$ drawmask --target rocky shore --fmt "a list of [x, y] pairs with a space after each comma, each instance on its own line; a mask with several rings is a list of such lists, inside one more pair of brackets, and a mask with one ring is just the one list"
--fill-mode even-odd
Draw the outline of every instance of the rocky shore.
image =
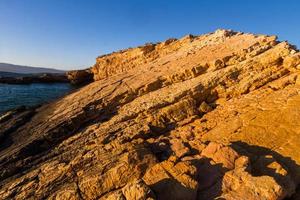
[[35, 75], [31, 75], [14, 77], [0, 77], [0, 83], [7, 84], [22, 84], [41, 83], [65, 83], [70, 82], [70, 81], [65, 74], [39, 74]]
[[7, 84], [21, 84], [42, 83], [70, 83], [74, 85], [82, 86], [89, 83], [93, 81], [93, 74], [90, 69], [85, 69], [87, 70], [77, 70], [69, 71], [64, 74], [45, 74], [29, 75], [25, 76], [9, 77], [1, 77], [0, 75], [0, 83]]
[[87, 84], [70, 94], [52, 103], [31, 109], [23, 109], [4, 114], [0, 118], [0, 199], [124, 199], [129, 200], [164, 199], [195, 200], [193, 199], [264, 200], [300, 199], [300, 165], [300, 53], [294, 46], [286, 42], [278, 41], [275, 36], [257, 35], [227, 30], [217, 30], [216, 32], [198, 36], [188, 35], [180, 39], [170, 39], [160, 43], [131, 48], [98, 57], [94, 66], [87, 70], [73, 72], [68, 75], [74, 82]]

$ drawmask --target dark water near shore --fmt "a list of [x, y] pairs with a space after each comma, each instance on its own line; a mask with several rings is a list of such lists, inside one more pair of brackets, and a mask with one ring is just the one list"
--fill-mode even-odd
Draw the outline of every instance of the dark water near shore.
[[28, 106], [33, 106], [38, 105], [42, 103], [48, 102], [62, 96], [70, 91], [75, 88], [69, 84], [65, 83], [43, 84], [37, 83], [32, 84], [16, 85], [0, 84], [0, 113], [3, 113], [5, 111], [16, 108], [23, 105]]

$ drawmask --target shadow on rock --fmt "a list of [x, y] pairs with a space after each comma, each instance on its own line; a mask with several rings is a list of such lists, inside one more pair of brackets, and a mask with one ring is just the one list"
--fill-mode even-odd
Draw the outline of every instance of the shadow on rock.
[[291, 197], [295, 192], [297, 181], [296, 177], [293, 176], [299, 167], [293, 160], [286, 158], [271, 150], [263, 147], [249, 145], [242, 142], [235, 142], [230, 146], [225, 145], [213, 142], [204, 145], [203, 149], [197, 152], [183, 155], [176, 151], [172, 146], [172, 142], [160, 141], [161, 142], [152, 146], [152, 152], [157, 153], [155, 150], [161, 150], [159, 156], [164, 148], [168, 155], [158, 163], [149, 169], [144, 176], [144, 181], [153, 191], [159, 199], [203, 199], [210, 200], [218, 198], [219, 199], [281, 199]]
[[[231, 147], [237, 151], [240, 155], [244, 155], [249, 157], [251, 161], [251, 174], [256, 177], [263, 176], [269, 176], [275, 179], [275, 180], [285, 191], [285, 196], [289, 196], [294, 193], [299, 183], [300, 179], [300, 167], [292, 158], [283, 156], [280, 154], [270, 149], [263, 147], [255, 145], [250, 145], [246, 143], [241, 141], [237, 141], [232, 143]], [[299, 194], [299, 188], [297, 192]]]

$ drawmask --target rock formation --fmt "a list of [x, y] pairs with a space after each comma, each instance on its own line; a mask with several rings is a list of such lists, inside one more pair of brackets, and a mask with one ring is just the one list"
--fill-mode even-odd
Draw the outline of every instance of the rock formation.
[[[198, 36], [189, 35], [181, 39], [172, 39], [156, 44], [147, 44], [141, 47], [128, 49], [99, 57], [91, 70], [95, 81], [54, 102], [31, 110], [20, 111], [0, 117], [0, 126], [9, 129], [9, 123], [16, 128], [1, 134], [0, 161], [0, 199], [155, 199], [203, 199], [256, 200], [299, 199], [300, 166], [300, 54], [296, 48], [286, 42], [277, 41], [275, 36], [256, 35], [217, 29], [215, 33]], [[29, 119], [24, 121], [22, 115]], [[19, 119], [22, 123], [15, 123]]]
[[67, 74], [67, 77], [71, 84], [76, 85], [84, 85], [89, 83], [93, 81], [93, 74], [90, 69], [86, 69], [88, 70], [77, 70], [69, 71], [65, 74]]

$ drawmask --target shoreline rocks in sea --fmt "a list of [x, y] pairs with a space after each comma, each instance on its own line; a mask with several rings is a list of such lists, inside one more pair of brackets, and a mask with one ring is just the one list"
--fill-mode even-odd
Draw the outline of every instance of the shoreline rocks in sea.
[[0, 83], [7, 84], [21, 84], [42, 83], [71, 83], [72, 85], [76, 85], [81, 86], [89, 83], [93, 81], [93, 73], [88, 69], [84, 70], [75, 70], [69, 71], [64, 74], [47, 73], [41, 74], [22, 75], [16, 76], [7, 76], [1, 77], [0, 75]]
[[41, 83], [68, 83], [69, 81], [66, 75], [64, 74], [37, 74], [39, 75], [34, 75], [15, 77], [0, 77], [0, 83], [9, 84], [22, 84]]

